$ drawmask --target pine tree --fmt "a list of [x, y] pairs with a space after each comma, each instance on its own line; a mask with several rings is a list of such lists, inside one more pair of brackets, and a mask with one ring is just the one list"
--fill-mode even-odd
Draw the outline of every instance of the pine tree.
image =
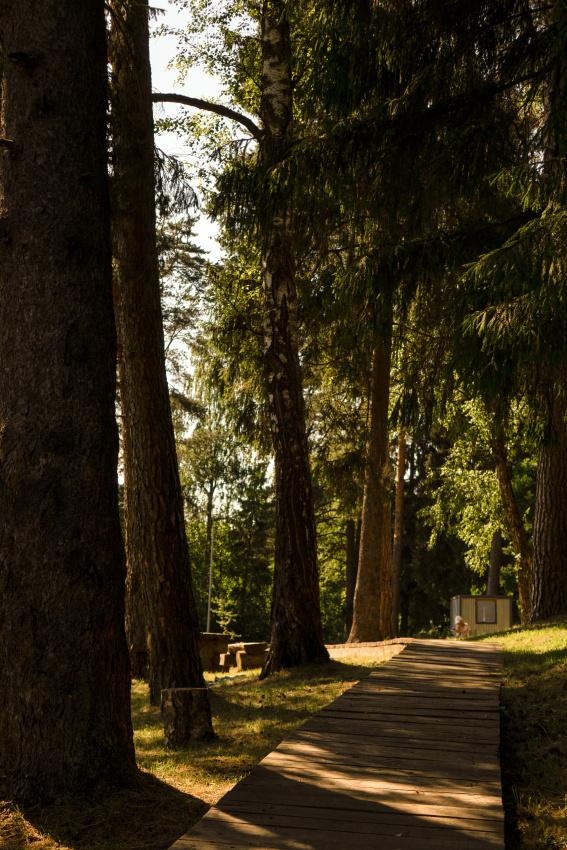
[[[138, 657], [149, 643], [150, 701], [159, 705], [163, 688], [205, 688], [199, 652], [199, 627], [191, 583], [191, 573], [165, 365], [155, 215], [154, 153], [148, 32], [148, 3], [124, 1], [115, 8], [113, 32], [110, 41], [113, 76], [113, 102], [112, 106], [114, 247], [116, 270], [116, 313], [121, 347], [120, 372], [125, 478], [125, 516], [127, 563], [127, 623], [131, 654], [137, 674]], [[202, 717], [194, 722], [205, 737], [213, 735], [208, 701], [202, 703]]]

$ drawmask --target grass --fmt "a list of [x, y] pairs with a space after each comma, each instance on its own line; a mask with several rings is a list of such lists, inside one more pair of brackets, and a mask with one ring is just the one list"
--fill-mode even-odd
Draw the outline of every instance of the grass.
[[506, 816], [506, 850], [559, 850], [567, 847], [567, 622], [556, 622], [489, 636], [502, 643], [504, 651], [504, 668], [501, 696], [501, 754], [503, 793]]
[[159, 709], [149, 707], [147, 696], [147, 686], [140, 681], [133, 684], [133, 717], [139, 766], [181, 790], [194, 794], [209, 804], [213, 804], [298, 726], [376, 666], [375, 660], [368, 660], [364, 665], [358, 658], [356, 664], [332, 663], [323, 667], [298, 668], [277, 674], [262, 682], [258, 681], [260, 670], [249, 671], [245, 678], [226, 679], [210, 692], [216, 740], [190, 750], [164, 751], [163, 730]]
[[[132, 701], [137, 756], [144, 780], [139, 789], [121, 792], [97, 805], [84, 801], [73, 805], [20, 810], [9, 804], [0, 804], [0, 849], [8, 850], [165, 850], [235, 783], [299, 725], [376, 666], [376, 660], [358, 658], [355, 663], [335, 662], [323, 667], [300, 668], [275, 675], [267, 681], [258, 682], [259, 670], [249, 671], [244, 678], [226, 678], [210, 692], [217, 739], [191, 750], [165, 751], [159, 711], [149, 706], [147, 687], [142, 681], [133, 684]], [[507, 850], [559, 850], [567, 847], [567, 623], [556, 623], [487, 636], [504, 645], [504, 669], [502, 689], [502, 761]]]

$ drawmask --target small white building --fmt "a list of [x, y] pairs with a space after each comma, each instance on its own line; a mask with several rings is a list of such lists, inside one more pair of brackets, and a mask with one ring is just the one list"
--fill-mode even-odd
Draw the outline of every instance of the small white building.
[[454, 630], [456, 617], [461, 616], [464, 621], [469, 624], [473, 636], [507, 630], [512, 627], [512, 597], [504, 596], [468, 596], [460, 595], [452, 598], [450, 602], [450, 628]]

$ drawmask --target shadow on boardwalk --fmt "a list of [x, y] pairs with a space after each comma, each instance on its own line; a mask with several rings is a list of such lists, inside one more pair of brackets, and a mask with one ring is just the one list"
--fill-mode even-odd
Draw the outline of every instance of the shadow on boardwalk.
[[496, 647], [425, 641], [415, 643], [317, 714], [277, 748], [209, 812], [195, 828], [173, 845], [174, 850], [224, 850], [254, 847], [266, 850], [371, 850], [413, 850], [458, 847], [462, 850], [504, 847], [499, 760], [499, 718], [498, 697], [502, 655]]

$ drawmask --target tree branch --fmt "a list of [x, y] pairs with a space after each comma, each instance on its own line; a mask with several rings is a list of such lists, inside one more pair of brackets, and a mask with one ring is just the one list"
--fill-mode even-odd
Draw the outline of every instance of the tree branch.
[[259, 140], [263, 135], [263, 131], [250, 119], [231, 108], [199, 99], [171, 93], [167, 94], [155, 93], [152, 96], [152, 102], [168, 102], [181, 104], [191, 106], [203, 110], [209, 111], [238, 122], [248, 129], [254, 138]]

